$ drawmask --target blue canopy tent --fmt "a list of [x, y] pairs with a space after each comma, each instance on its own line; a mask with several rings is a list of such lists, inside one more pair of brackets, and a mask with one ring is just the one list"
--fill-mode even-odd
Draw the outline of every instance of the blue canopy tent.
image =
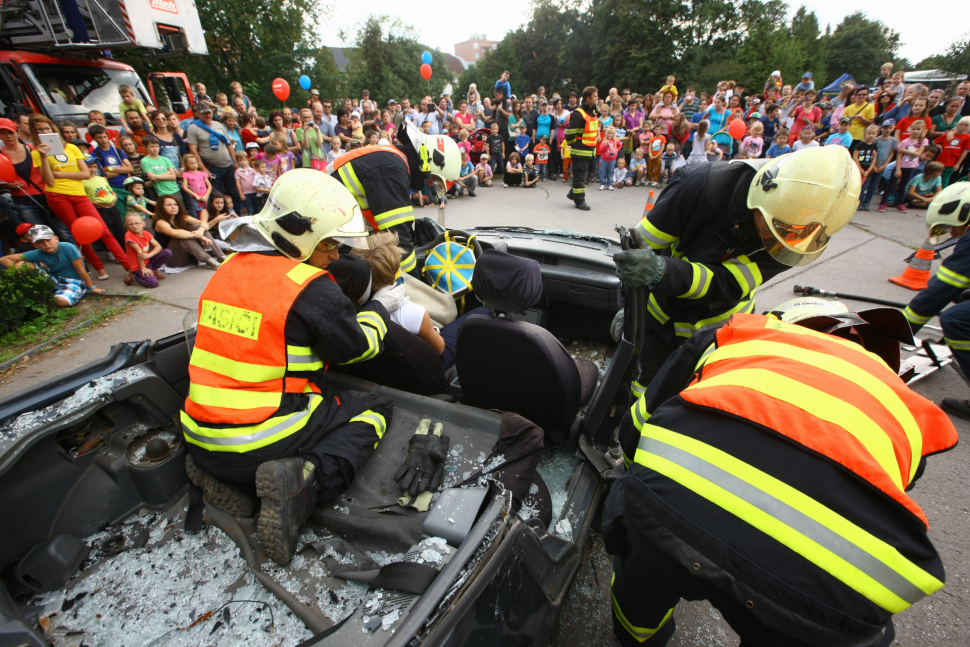
[[836, 80], [821, 90], [819, 94], [827, 98], [834, 97], [840, 93], [844, 84], [849, 83], [855, 85], [856, 83], [855, 79], [850, 74], [845, 73]]

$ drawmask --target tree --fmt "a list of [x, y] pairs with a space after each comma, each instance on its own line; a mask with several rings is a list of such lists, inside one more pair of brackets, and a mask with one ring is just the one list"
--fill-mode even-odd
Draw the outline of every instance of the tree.
[[833, 76], [847, 72], [860, 82], [865, 83], [879, 75], [880, 67], [884, 62], [893, 61], [900, 45], [899, 34], [879, 21], [868, 19], [864, 13], [856, 12], [845, 17], [830, 35], [825, 36], [825, 65]]
[[[742, 73], [734, 64], [737, 48], [742, 39], [742, 26], [741, 15], [734, 3], [722, 0], [691, 0], [689, 16], [680, 32], [680, 40], [677, 44], [680, 57], [676, 72], [680, 84], [686, 86], [685, 81], [704, 87], [709, 87], [720, 80], [739, 78]], [[702, 70], [707, 70], [707, 76], [714, 75], [710, 80], [702, 80]]]
[[809, 71], [813, 73], [813, 77], [816, 81], [816, 89], [822, 88], [820, 84], [827, 76], [827, 71], [825, 57], [825, 42], [821, 36], [821, 32], [817, 17], [814, 12], [807, 11], [803, 4], [792, 19], [790, 32], [792, 39], [799, 43], [803, 51], [802, 72]]
[[970, 36], [965, 35], [963, 40], [952, 44], [943, 56], [939, 58], [938, 64], [930, 67], [936, 67], [947, 72], [965, 74], [970, 72]]

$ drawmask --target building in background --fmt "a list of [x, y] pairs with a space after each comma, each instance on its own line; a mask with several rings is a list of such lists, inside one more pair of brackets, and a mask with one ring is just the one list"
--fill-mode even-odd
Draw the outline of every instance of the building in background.
[[486, 53], [495, 49], [500, 42], [487, 40], [485, 34], [471, 34], [470, 39], [461, 43], [455, 44], [455, 56], [466, 61], [474, 63], [478, 60]]

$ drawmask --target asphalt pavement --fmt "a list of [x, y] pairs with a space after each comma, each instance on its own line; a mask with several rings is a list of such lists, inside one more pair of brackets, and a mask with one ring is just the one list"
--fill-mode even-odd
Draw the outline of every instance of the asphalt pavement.
[[[948, 453], [931, 458], [924, 476], [911, 494], [931, 522], [930, 533], [947, 567], [947, 587], [896, 616], [897, 646], [964, 646], [970, 643], [970, 543], [967, 538], [970, 479], [967, 468], [969, 450], [964, 442]], [[815, 263], [783, 273], [758, 290], [757, 311], [767, 311], [793, 296], [792, 287], [797, 284], [908, 303], [915, 293], [886, 281], [904, 270], [904, 259], [926, 238], [922, 211], [912, 210], [906, 215], [890, 210], [884, 214], [859, 212]], [[651, 189], [636, 187], [600, 192], [594, 184], [586, 194], [592, 211], [578, 211], [566, 197], [569, 186], [561, 182], [541, 182], [534, 188], [481, 187], [476, 198], [467, 196], [450, 200], [442, 216], [449, 228], [495, 225], [529, 226], [538, 229], [563, 229], [614, 237], [616, 225], [633, 226], [641, 215]], [[183, 316], [194, 307], [212, 272], [201, 268], [171, 276], [148, 295], [150, 299], [131, 308], [129, 312], [66, 346], [43, 354], [0, 386], [0, 396], [10, 394], [105, 355], [111, 344], [130, 340], [155, 339], [180, 331]], [[597, 535], [588, 542], [583, 567], [561, 616], [560, 630], [552, 643], [558, 647], [588, 647], [613, 645], [609, 588], [611, 561]], [[681, 603], [676, 610], [677, 631], [669, 644], [673, 647], [699, 646], [716, 647], [738, 645], [738, 639], [716, 611], [705, 602]], [[947, 367], [916, 384], [913, 389], [935, 402], [947, 396], [970, 398], [970, 389], [953, 368]], [[112, 279], [99, 285], [120, 293], [145, 291], [123, 286], [121, 267], [108, 264]], [[416, 209], [416, 217], [440, 217], [437, 208]], [[970, 423], [953, 418], [959, 434], [970, 431]], [[850, 309], [868, 308], [872, 305], [846, 301]]]

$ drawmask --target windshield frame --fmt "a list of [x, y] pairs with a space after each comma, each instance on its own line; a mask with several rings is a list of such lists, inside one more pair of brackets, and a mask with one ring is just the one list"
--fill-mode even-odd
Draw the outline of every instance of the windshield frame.
[[[135, 89], [137, 95], [146, 105], [151, 102], [146, 95], [140, 79], [134, 70], [112, 67], [86, 66], [57, 63], [25, 63], [20, 66], [24, 76], [31, 85], [31, 89], [38, 98], [48, 116], [56, 122], [67, 119], [74, 120], [83, 119], [86, 125], [88, 111], [97, 110], [111, 115], [113, 121], [121, 120], [117, 110], [121, 100], [117, 88], [124, 83]], [[60, 96], [55, 100], [56, 93], [46, 87], [39, 79], [53, 76], [57, 78], [57, 71], [84, 72], [90, 71], [91, 76], [103, 75], [108, 77], [108, 82], [99, 87], [89, 89], [90, 94], [84, 97], [79, 104], [67, 103]]]

